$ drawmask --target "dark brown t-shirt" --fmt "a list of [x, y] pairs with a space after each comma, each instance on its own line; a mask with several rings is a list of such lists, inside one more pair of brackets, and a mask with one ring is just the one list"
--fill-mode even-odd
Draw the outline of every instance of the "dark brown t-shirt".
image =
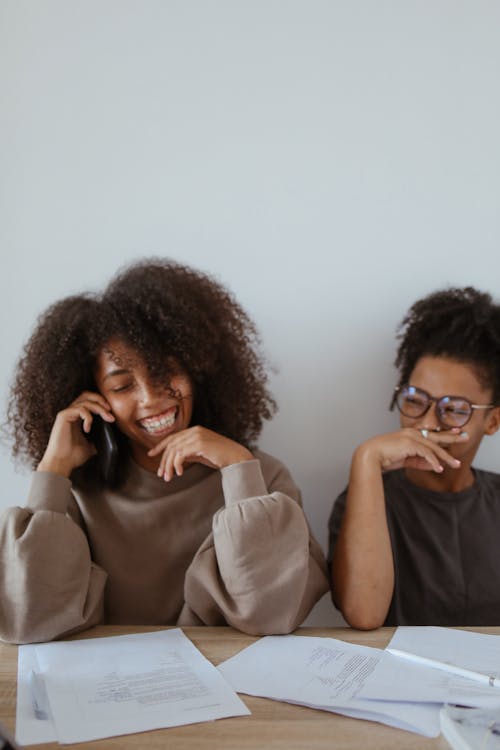
[[[388, 472], [384, 477], [384, 484], [387, 519], [393, 553], [395, 573], [394, 592], [385, 625], [421, 625], [460, 626], [500, 625], [500, 475], [476, 469], [474, 485], [463, 492], [453, 493], [434, 492], [415, 486], [407, 480], [403, 471]], [[345, 507], [347, 489], [336, 499], [329, 522], [329, 560], [331, 561]]]

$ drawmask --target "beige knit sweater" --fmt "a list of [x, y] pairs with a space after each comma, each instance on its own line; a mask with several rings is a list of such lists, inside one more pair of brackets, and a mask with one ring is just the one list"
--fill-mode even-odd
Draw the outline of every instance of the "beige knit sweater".
[[195, 464], [168, 483], [130, 462], [125, 480], [118, 491], [96, 487], [74, 487], [69, 479], [49, 472], [34, 472], [27, 507], [11, 507], [0, 516], [0, 639], [20, 643], [46, 641], [100, 623], [206, 625], [228, 624], [251, 634], [287, 633], [299, 625], [328, 587], [325, 562], [319, 545], [311, 535], [300, 504], [300, 494], [285, 466], [272, 457], [257, 451], [255, 460], [229, 466], [219, 471]]

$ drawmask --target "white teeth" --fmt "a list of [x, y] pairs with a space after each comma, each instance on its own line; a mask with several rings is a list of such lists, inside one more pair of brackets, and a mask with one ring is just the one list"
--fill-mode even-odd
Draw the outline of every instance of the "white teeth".
[[176, 417], [176, 409], [174, 411], [165, 416], [160, 417], [146, 420], [142, 421], [141, 423], [148, 433], [154, 433], [158, 431], [163, 430], [170, 427], [174, 424]]

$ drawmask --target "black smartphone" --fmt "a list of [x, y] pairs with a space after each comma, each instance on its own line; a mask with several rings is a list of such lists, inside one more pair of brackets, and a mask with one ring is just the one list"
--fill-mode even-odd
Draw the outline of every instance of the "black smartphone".
[[88, 438], [96, 446], [98, 464], [103, 477], [107, 484], [111, 486], [115, 484], [117, 480], [119, 449], [114, 427], [99, 416], [94, 416]]

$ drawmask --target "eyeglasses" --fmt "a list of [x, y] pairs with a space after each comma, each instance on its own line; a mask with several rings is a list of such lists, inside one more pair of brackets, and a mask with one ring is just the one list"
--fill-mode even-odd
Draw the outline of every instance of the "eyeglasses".
[[441, 425], [448, 428], [462, 427], [472, 418], [473, 410], [494, 409], [494, 404], [479, 405], [471, 403], [467, 398], [456, 396], [443, 396], [439, 398], [434, 397], [422, 389], [407, 385], [396, 387], [390, 407], [392, 411], [395, 404], [402, 415], [416, 419], [427, 413], [433, 403], [435, 403], [436, 414]]

